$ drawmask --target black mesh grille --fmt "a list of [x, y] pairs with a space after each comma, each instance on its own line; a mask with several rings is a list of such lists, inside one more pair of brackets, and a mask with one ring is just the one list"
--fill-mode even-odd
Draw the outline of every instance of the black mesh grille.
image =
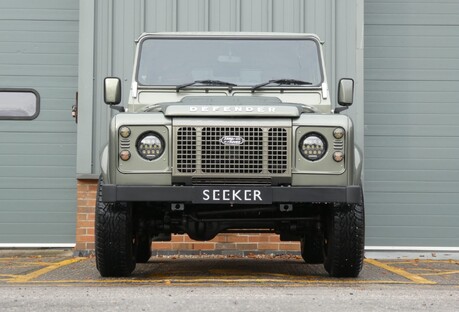
[[[263, 165], [263, 131], [259, 128], [239, 128], [231, 127], [227, 128], [213, 127], [211, 128], [202, 128], [202, 160], [201, 169], [203, 173], [230, 173], [257, 174], [262, 173]], [[240, 145], [226, 145], [220, 142], [226, 138], [237, 138], [240, 142], [245, 141]]]
[[288, 131], [284, 128], [240, 127], [181, 127], [177, 129], [176, 167], [178, 173], [195, 173], [204, 175], [221, 174], [270, 175], [285, 174], [289, 168], [288, 155]]
[[191, 127], [185, 128], [179, 128], [177, 135], [177, 152], [176, 156], [177, 168], [178, 171], [184, 173], [192, 173], [196, 171], [196, 129]]
[[287, 133], [286, 129], [278, 128], [273, 128], [269, 130], [268, 159], [268, 166], [270, 173], [275, 174], [279, 174], [284, 173], [288, 165], [287, 159], [288, 159]]

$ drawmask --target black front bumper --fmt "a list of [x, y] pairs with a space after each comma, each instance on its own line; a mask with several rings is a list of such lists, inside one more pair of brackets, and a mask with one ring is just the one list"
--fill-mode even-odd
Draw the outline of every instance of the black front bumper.
[[[102, 186], [102, 200], [105, 202], [161, 202], [184, 203], [207, 204], [261, 204], [284, 203], [323, 203], [327, 202], [346, 203], [361, 203], [362, 197], [362, 191], [360, 186], [294, 186], [290, 187], [272, 186], [264, 186], [260, 187], [254, 186], [241, 187], [236, 185], [226, 186], [219, 186], [215, 185], [209, 186], [133, 186], [113, 185], [107, 184]], [[256, 192], [261, 192], [258, 197]]]

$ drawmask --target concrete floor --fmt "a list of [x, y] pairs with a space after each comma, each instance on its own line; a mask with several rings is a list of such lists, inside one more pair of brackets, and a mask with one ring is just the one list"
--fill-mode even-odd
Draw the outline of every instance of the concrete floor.
[[136, 285], [189, 286], [281, 286], [334, 285], [381, 284], [450, 286], [459, 290], [459, 260], [412, 259], [390, 260], [366, 259], [364, 269], [357, 279], [344, 279], [330, 278], [321, 265], [307, 265], [297, 256], [255, 256], [249, 257], [213, 256], [174, 256], [152, 257], [147, 264], [138, 264], [130, 278], [101, 278], [97, 271], [94, 258], [73, 257], [68, 251], [49, 253], [36, 251], [19, 254], [10, 254], [0, 251], [0, 285], [125, 285], [132, 284]]

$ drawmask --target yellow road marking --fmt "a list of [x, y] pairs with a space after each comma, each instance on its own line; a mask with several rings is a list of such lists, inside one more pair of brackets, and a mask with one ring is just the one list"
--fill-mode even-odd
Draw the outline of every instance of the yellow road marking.
[[459, 261], [451, 260], [453, 259], [447, 260], [434, 260], [424, 259], [426, 260], [418, 259], [412, 259], [414, 260], [400, 261], [392, 261], [394, 260], [386, 261], [381, 261], [379, 262], [386, 263], [393, 263], [398, 265], [399, 264], [414, 264], [416, 265], [424, 263], [439, 263], [458, 264], [459, 266]]
[[[231, 279], [237, 280], [244, 279], [250, 279], [257, 280], [256, 276], [262, 276], [271, 279], [279, 278], [285, 280], [293, 280], [316, 279], [323, 279], [328, 277], [326, 276], [294, 276], [287, 274], [278, 273], [262, 272], [254, 272], [247, 275], [247, 271], [237, 270], [209, 270], [209, 273], [218, 275], [218, 279], [226, 280]], [[174, 271], [175, 274], [153, 273], [146, 275], [147, 278], [160, 279], [176, 278], [181, 279], [191, 279], [195, 278], [199, 279], [204, 278], [208, 278], [208, 276], [204, 276], [200, 277], [192, 274], [193, 272], [180, 272]], [[184, 275], [176, 274], [180, 273]], [[191, 275], [186, 275], [188, 273]]]
[[435, 273], [424, 273], [418, 275], [425, 276], [435, 276], [448, 275], [459, 274], [459, 270], [455, 270], [453, 271], [443, 271]]
[[23, 275], [19, 275], [8, 281], [11, 283], [25, 283], [37, 278], [52, 271], [65, 266], [78, 262], [87, 258], [74, 258], [54, 263], [52, 263], [48, 266], [28, 274]]
[[164, 279], [160, 280], [138, 279], [137, 280], [121, 279], [93, 280], [54, 280], [32, 281], [28, 283], [41, 284], [108, 284], [112, 285], [117, 284], [145, 284], [175, 286], [185, 285], [212, 286], [223, 284], [227, 286], [251, 286], [249, 285], [266, 286], [268, 287], [274, 284], [282, 284], [282, 286], [295, 286], [319, 284], [400, 284], [415, 284], [411, 282], [384, 280], [313, 280], [287, 280], [265, 279], [225, 279], [205, 278], [199, 279]]
[[51, 262], [31, 263], [27, 262], [29, 263], [15, 263], [11, 265], [9, 265], [9, 268], [22, 268], [26, 267], [41, 266], [46, 267], [53, 263]]
[[437, 283], [426, 279], [418, 275], [413, 274], [404, 270], [400, 268], [394, 267], [378, 261], [373, 259], [365, 259], [365, 262], [398, 275], [401, 276], [418, 284], [437, 284]]
[[210, 270], [214, 273], [223, 273], [240, 274], [229, 276], [220, 276], [216, 278], [212, 278], [208, 276], [168, 276], [161, 274], [151, 274], [147, 275], [150, 279], [100, 279], [78, 280], [50, 280], [36, 281], [37, 278], [62, 267], [87, 259], [88, 258], [73, 258], [54, 263], [36, 262], [34, 263], [47, 266], [24, 275], [0, 274], [1, 280], [10, 283], [60, 284], [105, 284], [109, 285], [122, 284], [142, 284], [165, 285], [173, 285], [177, 286], [184, 285], [192, 285], [209, 286], [223, 284], [229, 286], [265, 285], [281, 284], [284, 286], [295, 286], [319, 284], [429, 284], [431, 285], [438, 284], [421, 276], [458, 274], [459, 270], [449, 270], [425, 272], [421, 274], [414, 274], [395, 266], [401, 262], [382, 262], [372, 259], [366, 259], [365, 262], [379, 268], [393, 273], [407, 279], [409, 281], [373, 280], [345, 279], [331, 279], [326, 276], [291, 276], [284, 274], [270, 274], [265, 278], [255, 278], [268, 273], [259, 273], [247, 274], [242, 270], [237, 270], [227, 271], [218, 269]]
[[227, 281], [252, 281], [256, 282], [261, 281], [300, 281], [310, 280], [315, 281], [330, 280], [329, 278], [320, 276], [305, 276], [299, 277], [295, 276], [291, 276], [280, 274], [260, 274], [257, 276], [263, 276], [263, 278], [257, 278], [256, 275], [237, 275], [212, 277], [206, 276], [198, 276], [194, 275], [190, 276], [182, 275], [175, 275], [175, 276], [163, 274], [159, 274], [157, 275], [149, 275], [145, 277], [149, 278], [153, 281], [158, 280], [178, 280], [182, 281], [195, 280], [200, 280], [206, 281], [210, 280]]
[[16, 277], [18, 275], [12, 274], [0, 274], [0, 277], [11, 277], [9, 278], [13, 277]]

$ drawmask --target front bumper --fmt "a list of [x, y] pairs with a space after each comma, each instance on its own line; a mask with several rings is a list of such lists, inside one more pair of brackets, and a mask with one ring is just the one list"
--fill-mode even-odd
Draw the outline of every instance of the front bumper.
[[272, 186], [249, 186], [243, 187], [236, 185], [183, 186], [135, 186], [113, 185], [107, 184], [102, 186], [102, 200], [105, 202], [161, 202], [184, 203], [207, 204], [261, 204], [284, 203], [323, 203], [327, 202], [346, 203], [352, 204], [361, 203], [362, 197], [363, 199], [361, 186], [294, 186], [290, 187]]

